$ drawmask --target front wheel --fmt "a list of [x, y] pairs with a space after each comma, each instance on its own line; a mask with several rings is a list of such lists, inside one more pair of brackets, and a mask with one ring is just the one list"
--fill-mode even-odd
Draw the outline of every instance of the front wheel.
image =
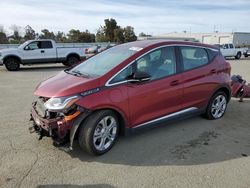
[[107, 110], [104, 110], [96, 112], [88, 117], [84, 122], [80, 128], [78, 139], [80, 147], [87, 152], [93, 155], [101, 155], [107, 152], [112, 148], [116, 141], [118, 136], [119, 128], [119, 124], [118, 119], [116, 115], [113, 111]]
[[220, 91], [213, 95], [213, 96], [210, 101], [206, 110], [205, 116], [206, 118], [211, 120], [215, 119], [219, 119], [220, 118], [225, 114], [228, 102], [227, 100], [227, 96], [224, 91]]

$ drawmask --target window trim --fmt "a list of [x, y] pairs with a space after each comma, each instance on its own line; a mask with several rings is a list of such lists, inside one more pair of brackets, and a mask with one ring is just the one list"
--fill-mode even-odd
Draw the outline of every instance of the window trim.
[[[109, 82], [110, 82], [120, 73], [129, 66], [138, 60], [142, 57], [157, 49], [167, 47], [175, 47], [176, 65], [176, 73], [171, 75], [150, 81], [150, 82], [155, 81], [181, 73], [189, 71], [193, 69], [191, 69], [184, 71], [183, 67], [182, 56], [181, 52], [180, 51], [180, 47], [184, 46], [185, 47], [190, 47], [203, 48], [206, 52], [209, 60], [209, 57], [206, 49], [210, 49], [210, 50], [218, 52], [220, 50], [218, 49], [196, 45], [182, 44], [167, 44], [169, 45], [165, 45], [154, 48], [144, 53], [138, 57], [134, 60], [129, 63], [117, 72], [110, 78], [106, 81], [105, 86], [107, 87], [114, 86], [125, 83], [128, 83], [128, 81], [122, 81], [110, 84]], [[202, 65], [205, 66], [211, 63], [211, 61], [210, 60], [209, 63]], [[195, 67], [194, 69], [198, 68], [202, 67], [200, 65], [199, 67]]]

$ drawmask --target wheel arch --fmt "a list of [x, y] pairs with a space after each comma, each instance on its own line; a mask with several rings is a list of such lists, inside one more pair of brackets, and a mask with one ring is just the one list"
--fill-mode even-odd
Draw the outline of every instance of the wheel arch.
[[228, 86], [227, 84], [223, 84], [219, 86], [214, 90], [209, 98], [208, 104], [210, 100], [217, 92], [222, 91], [227, 95], [228, 103], [230, 101], [231, 97], [231, 90], [230, 86]]
[[20, 63], [21, 64], [22, 64], [22, 60], [19, 56], [11, 54], [6, 56], [3, 58], [3, 64], [5, 64], [6, 60], [9, 58], [13, 58], [17, 59]]
[[67, 61], [69, 57], [77, 57], [80, 61], [80, 55], [76, 53], [69, 53], [66, 58]]

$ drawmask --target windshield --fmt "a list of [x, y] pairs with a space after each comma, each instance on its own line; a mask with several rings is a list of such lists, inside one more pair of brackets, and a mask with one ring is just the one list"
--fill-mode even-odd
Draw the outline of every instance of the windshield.
[[127, 46], [120, 45], [122, 46], [117, 46], [104, 51], [103, 52], [92, 57], [88, 59], [84, 62], [70, 70], [69, 73], [77, 73], [83, 75], [88, 75], [92, 77], [96, 77], [101, 76], [108, 72], [115, 67], [121, 63], [125, 60], [133, 55], [138, 51], [132, 48], [128, 48]]
[[17, 47], [20, 49], [22, 49], [32, 41], [29, 40], [19, 46]]

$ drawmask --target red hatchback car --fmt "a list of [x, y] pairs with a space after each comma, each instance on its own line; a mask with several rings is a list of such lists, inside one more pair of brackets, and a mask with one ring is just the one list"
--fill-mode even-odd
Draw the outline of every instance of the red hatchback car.
[[116, 46], [94, 56], [73, 68], [67, 69], [39, 84], [34, 93], [39, 98], [32, 104], [31, 117], [34, 123], [31, 129], [38, 132], [41, 136], [46, 135], [51, 136], [57, 144], [69, 142], [71, 150], [74, 138], [77, 137], [81, 148], [94, 155], [100, 155], [110, 150], [116, 141], [119, 134], [125, 134], [140, 129], [159, 125], [166, 122], [194, 115], [202, 114], [209, 119], [220, 119], [224, 114], [231, 95], [230, 85], [231, 81], [230, 76], [231, 67], [225, 60], [217, 47], [198, 43], [172, 41], [151, 40], [147, 41], [137, 41]]

